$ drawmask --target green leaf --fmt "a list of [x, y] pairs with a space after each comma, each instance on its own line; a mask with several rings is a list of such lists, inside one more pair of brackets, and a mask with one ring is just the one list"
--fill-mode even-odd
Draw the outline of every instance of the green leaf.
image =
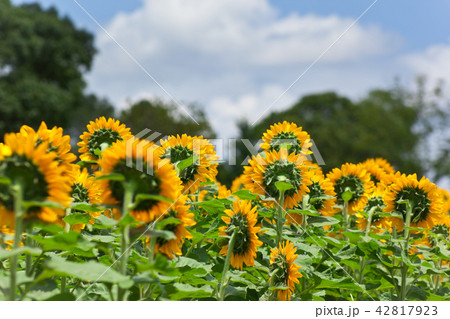
[[24, 209], [27, 210], [33, 207], [38, 207], [57, 208], [64, 208], [64, 206], [58, 203], [51, 201], [46, 200], [44, 201], [24, 201], [23, 204]]
[[353, 192], [352, 192], [349, 190], [345, 191], [342, 195], [342, 199], [347, 202], [351, 200], [353, 196]]
[[317, 196], [313, 197], [309, 200], [311, 204], [312, 203], [313, 203], [320, 200], [325, 200], [323, 201], [328, 200], [333, 198], [335, 197], [327, 195], [323, 195], [321, 196]]
[[119, 273], [112, 268], [100, 263], [94, 261], [90, 261], [85, 263], [79, 263], [64, 261], [58, 258], [59, 259], [51, 259], [44, 264], [45, 270], [44, 276], [49, 277], [56, 275], [73, 277], [84, 281], [109, 283], [114, 284], [118, 284], [121, 288], [126, 289], [130, 288], [134, 282], [127, 277]]
[[335, 218], [327, 216], [312, 216], [308, 218], [308, 225], [312, 225], [318, 227], [320, 226], [331, 225], [339, 223], [339, 220]]
[[93, 165], [97, 165], [99, 163], [96, 161], [80, 161], [76, 164], [78, 165], [82, 168], [88, 168]]
[[97, 182], [98, 181], [103, 180], [109, 180], [122, 182], [126, 180], [125, 179], [124, 175], [115, 173], [111, 173], [113, 174], [109, 174], [96, 177]]
[[295, 209], [293, 210], [289, 210], [286, 212], [291, 214], [294, 213], [305, 215], [312, 216], [318, 216], [322, 215], [318, 212], [313, 210], [305, 210]]
[[225, 211], [225, 209], [226, 209], [224, 204], [221, 200], [215, 199], [207, 201], [199, 203], [198, 202], [198, 206], [202, 208], [208, 212], [210, 214], [219, 214]]
[[133, 208], [135, 207], [143, 201], [151, 200], [153, 201], [164, 202], [173, 203], [173, 201], [165, 197], [159, 195], [147, 194], [137, 194], [134, 201]]
[[335, 279], [331, 280], [327, 279], [322, 279], [321, 283], [318, 285], [316, 289], [324, 289], [324, 288], [340, 290], [350, 290], [355, 291], [364, 292], [364, 290], [361, 285], [355, 283], [352, 278], [346, 277], [347, 278], [339, 279]]
[[162, 230], [152, 229], [154, 230], [148, 229], [150, 230], [146, 230], [144, 234], [147, 236], [161, 238], [165, 240], [177, 239], [174, 233], [172, 231]]
[[87, 224], [91, 220], [91, 216], [87, 213], [73, 213], [63, 218], [64, 221], [72, 226], [72, 225], [81, 224]]
[[95, 222], [96, 223], [92, 226], [95, 228], [102, 229], [108, 229], [113, 227], [117, 225], [118, 223], [118, 221], [107, 217], [103, 215], [99, 216], [94, 218]]
[[29, 237], [33, 239], [38, 243], [41, 244], [44, 251], [59, 250], [71, 252], [81, 256], [88, 257], [94, 257], [93, 249], [95, 246], [95, 244], [87, 241], [86, 239], [81, 236], [81, 234], [75, 231], [72, 231], [67, 233], [61, 233], [53, 236], [47, 237], [43, 237], [39, 235], [30, 235]]
[[183, 222], [179, 219], [174, 217], [170, 217], [168, 218], [164, 218], [158, 221], [156, 225], [156, 228], [158, 229], [165, 230], [163, 229], [167, 226], [174, 226], [182, 223]]
[[72, 203], [70, 208], [73, 210], [75, 210], [87, 212], [93, 212], [93, 213], [101, 211], [105, 209], [103, 208], [97, 204], [93, 204], [84, 202], [81, 202], [77, 203]]
[[280, 180], [274, 183], [276, 187], [280, 193], [284, 193], [284, 192], [293, 188], [295, 187], [291, 184], [291, 183], [287, 181], [282, 181]]
[[11, 185], [11, 180], [9, 178], [5, 177], [0, 177], [0, 185], [4, 185], [8, 186]]
[[1, 248], [0, 249], [0, 260], [8, 259], [10, 257], [17, 255], [25, 254], [35, 256], [41, 255], [42, 251], [40, 248], [35, 248], [27, 247], [23, 246], [13, 250], [8, 250]]
[[190, 299], [207, 298], [212, 296], [213, 290], [209, 285], [204, 285], [198, 288], [187, 284], [175, 283], [174, 286], [177, 290], [177, 292], [171, 295], [170, 298], [172, 300]]
[[248, 190], [243, 190], [243, 189], [238, 191], [234, 193], [233, 194], [233, 195], [238, 197], [243, 200], [254, 200], [258, 198], [258, 195], [254, 194]]
[[190, 156], [189, 158], [182, 160], [175, 164], [177, 171], [180, 172], [189, 167], [193, 165], [196, 159], [198, 160], [199, 157], [197, 156]]
[[65, 292], [67, 293], [60, 293], [49, 298], [45, 299], [45, 301], [75, 301], [76, 299], [76, 298], [73, 294], [69, 293]]

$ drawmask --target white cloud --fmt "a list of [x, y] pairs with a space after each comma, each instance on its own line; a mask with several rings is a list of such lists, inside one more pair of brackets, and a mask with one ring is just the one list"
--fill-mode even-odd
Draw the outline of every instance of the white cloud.
[[447, 84], [450, 83], [450, 43], [446, 44], [442, 44], [431, 46], [423, 51], [410, 54], [404, 56], [403, 61], [415, 74], [422, 74], [433, 80], [444, 80]]
[[[178, 100], [202, 103], [220, 136], [229, 136], [230, 132], [235, 132], [234, 120], [245, 116], [254, 119], [265, 109], [352, 23], [352, 19], [334, 16], [298, 15], [281, 16], [267, 0], [164, 0], [143, 0], [142, 7], [131, 13], [119, 13], [107, 26], [108, 32], [153, 76]], [[274, 109], [285, 107], [303, 93], [328, 89], [340, 90], [350, 95], [376, 84], [386, 75], [373, 59], [392, 54], [400, 44], [399, 38], [376, 27], [356, 24], [284, 98], [274, 105]], [[89, 76], [90, 89], [108, 97], [117, 105], [125, 105], [124, 100], [138, 96], [164, 96], [164, 92], [103, 32], [97, 33], [97, 43], [100, 53], [96, 60], [93, 71]]]

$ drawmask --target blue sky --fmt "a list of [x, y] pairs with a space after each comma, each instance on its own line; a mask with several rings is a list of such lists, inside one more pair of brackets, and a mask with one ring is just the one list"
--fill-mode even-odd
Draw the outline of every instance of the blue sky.
[[[46, 7], [53, 5], [64, 15], [69, 16], [79, 27], [83, 27], [96, 34], [96, 45], [99, 51], [92, 70], [87, 77], [89, 90], [107, 98], [121, 110], [140, 98], [158, 97], [183, 103], [197, 102], [204, 107], [214, 127], [221, 137], [231, 137], [237, 133], [234, 123], [244, 117], [252, 122], [258, 119], [264, 111], [286, 108], [304, 94], [332, 90], [356, 98], [363, 96], [370, 88], [392, 86], [394, 77], [399, 76], [406, 85], [410, 85], [417, 74], [427, 74], [432, 81], [442, 78], [450, 80], [450, 33], [450, 0], [379, 0], [335, 45], [327, 49], [374, 0], [330, 0], [310, 1], [288, 0], [116, 0], [77, 0], [108, 32], [114, 39], [109, 38], [72, 0], [38, 0]], [[31, 1], [12, 0], [17, 4]], [[319, 60], [309, 69], [310, 65], [320, 56]]]

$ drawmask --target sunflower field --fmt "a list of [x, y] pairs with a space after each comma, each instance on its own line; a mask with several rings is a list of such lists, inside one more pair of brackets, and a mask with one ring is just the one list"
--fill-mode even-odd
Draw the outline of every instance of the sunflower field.
[[424, 178], [403, 174], [382, 158], [368, 159], [362, 163], [347, 163], [324, 174], [320, 166], [312, 162], [310, 135], [292, 122], [273, 124], [262, 136], [261, 152], [252, 157], [230, 189], [216, 181], [220, 161], [211, 142], [202, 137], [172, 136], [152, 142], [134, 137], [125, 125], [113, 119], [100, 118], [89, 123], [78, 144], [79, 160], [72, 150], [69, 137], [58, 127], [48, 128], [44, 122], [37, 130], [24, 125], [19, 132], [6, 134], [0, 146], [0, 300], [97, 300], [101, 301], [208, 300], [308, 300], [317, 301], [332, 300], [450, 300], [449, 262], [450, 258], [450, 194]]

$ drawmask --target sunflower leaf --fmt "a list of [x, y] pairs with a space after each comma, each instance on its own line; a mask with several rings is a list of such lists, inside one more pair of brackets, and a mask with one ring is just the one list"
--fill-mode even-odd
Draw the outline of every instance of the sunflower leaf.
[[41, 255], [42, 251], [40, 248], [33, 248], [24, 246], [13, 250], [6, 250], [2, 248], [0, 248], [0, 260], [8, 259], [10, 257], [17, 255], [25, 254], [35, 256]]
[[353, 196], [353, 192], [349, 190], [345, 190], [347, 191], [343, 192], [342, 197], [343, 200], [347, 202], [351, 200]]
[[72, 226], [72, 225], [81, 224], [87, 224], [91, 220], [91, 216], [89, 214], [85, 213], [73, 213], [69, 215], [64, 217], [63, 219], [64, 221]]
[[96, 161], [90, 161], [84, 160], [86, 161], [80, 161], [76, 164], [78, 165], [82, 168], [89, 167], [92, 165], [96, 165], [99, 163]]
[[254, 200], [258, 198], [258, 195], [254, 194], [248, 190], [238, 190], [237, 192], [233, 193], [233, 195], [238, 197], [243, 200]]
[[312, 216], [308, 218], [308, 224], [311, 225], [318, 227], [320, 226], [331, 225], [339, 223], [339, 220], [335, 218], [327, 216]]
[[33, 207], [38, 207], [57, 208], [64, 208], [64, 206], [58, 203], [51, 201], [46, 200], [44, 201], [24, 201], [23, 204], [24, 209], [27, 210]]
[[99, 282], [118, 284], [121, 288], [128, 289], [133, 285], [133, 281], [109, 267], [103, 264], [97, 262], [91, 261], [84, 263], [71, 262], [59, 259], [53, 259], [53, 258], [44, 263], [45, 270], [43, 276], [46, 277], [51, 277], [55, 275], [66, 276], [71, 276], [84, 281]]
[[7, 185], [7, 186], [11, 185], [11, 180], [9, 178], [5, 177], [0, 177], [0, 185]]
[[292, 210], [288, 210], [287, 213], [291, 214], [293, 213], [305, 215], [312, 216], [318, 216], [322, 215], [318, 212], [313, 210], [303, 210], [296, 209]]
[[98, 204], [93, 204], [85, 202], [79, 202], [77, 203], [72, 203], [71, 205], [71, 209], [74, 210], [89, 212], [99, 212], [103, 210]]
[[163, 229], [167, 226], [177, 225], [182, 223], [183, 222], [179, 219], [174, 217], [170, 217], [168, 218], [164, 218], [158, 221], [156, 225], [157, 229], [165, 230]]
[[115, 220], [107, 217], [107, 216], [102, 215], [94, 218], [95, 222], [93, 226], [95, 228], [102, 229], [106, 229], [111, 228], [117, 225], [118, 222]]
[[137, 194], [134, 201], [133, 208], [137, 207], [141, 202], [146, 201], [150, 201], [148, 200], [155, 201], [159, 201], [164, 202], [173, 203], [173, 201], [165, 197], [159, 195], [147, 194]]
[[125, 179], [124, 175], [115, 173], [111, 174], [110, 174], [99, 176], [95, 178], [97, 181], [104, 180], [109, 180], [122, 182], [126, 180]]
[[276, 182], [275, 181], [275, 185], [278, 190], [280, 193], [284, 193], [284, 192], [293, 188], [295, 187], [288, 181], [287, 180], [283, 181], [280, 181], [280, 180]]

